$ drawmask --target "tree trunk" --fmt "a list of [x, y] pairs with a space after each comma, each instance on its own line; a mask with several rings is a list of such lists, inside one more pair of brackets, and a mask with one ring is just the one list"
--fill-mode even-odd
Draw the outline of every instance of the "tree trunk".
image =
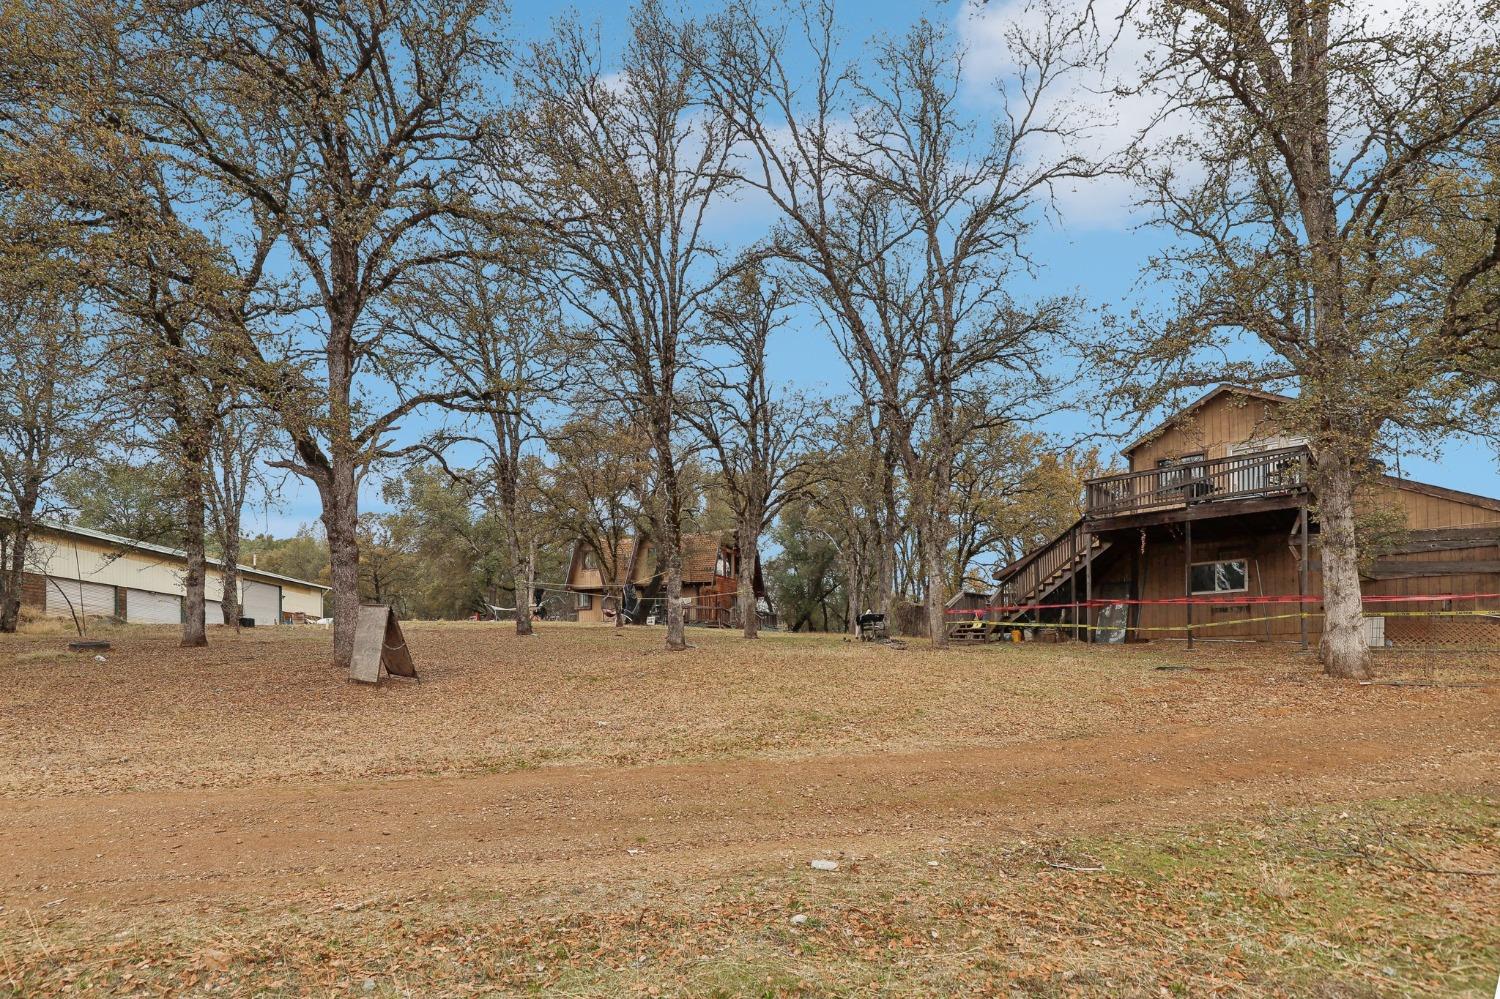
[[244, 480], [235, 481], [237, 465], [236, 457], [226, 452], [223, 457], [223, 477], [219, 499], [216, 524], [221, 550], [221, 607], [224, 626], [237, 626], [241, 613], [239, 589], [240, 585], [239, 562], [241, 550], [241, 527], [242, 507], [245, 497]]
[[942, 556], [943, 545], [940, 540], [938, 523], [929, 523], [928, 529], [924, 531], [920, 542], [926, 585], [926, 606], [930, 640], [933, 647], [944, 648], [948, 646], [945, 616], [947, 595]]
[[857, 558], [841, 556], [845, 577], [846, 600], [844, 625], [846, 633], [852, 637], [857, 635], [858, 627], [857, 619], [861, 611], [861, 597], [863, 592], [864, 574]]
[[506, 531], [509, 546], [515, 591], [516, 614], [515, 629], [518, 638], [533, 635], [531, 608], [532, 598], [532, 558], [529, 552], [523, 561], [520, 539], [512, 523]]
[[1319, 518], [1324, 612], [1324, 625], [1318, 655], [1328, 675], [1340, 678], [1364, 680], [1372, 677], [1369, 648], [1364, 635], [1355, 520], [1355, 489], [1357, 480], [1347, 458], [1320, 457], [1315, 475], [1316, 492]]
[[521, 535], [519, 527], [518, 474], [520, 457], [518, 453], [518, 432], [508, 424], [505, 418], [497, 414], [493, 419], [496, 447], [500, 450], [494, 465], [501, 518], [504, 524], [514, 587], [516, 612], [515, 629], [518, 638], [533, 635], [531, 609], [532, 605], [531, 566], [534, 555], [530, 548], [523, 561]]
[[10, 537], [11, 546], [7, 552], [3, 568], [4, 578], [0, 582], [0, 633], [14, 633], [18, 626], [22, 587], [31, 530], [32, 514], [28, 511], [16, 518], [16, 529]]
[[754, 589], [755, 568], [758, 558], [758, 527], [760, 519], [758, 514], [753, 517], [747, 516], [740, 526], [738, 534], [738, 577], [737, 602], [740, 612], [744, 639], [758, 639], [759, 624]]
[[[205, 614], [206, 567], [205, 550], [206, 541], [204, 466], [207, 457], [191, 441], [183, 448], [184, 476], [183, 510], [184, 520], [184, 546], [186, 567], [181, 647], [198, 647], [207, 645]], [[195, 428], [180, 428], [178, 432], [195, 433]]]
[[667, 627], [665, 646], [668, 651], [681, 651], [687, 648], [684, 629], [684, 614], [680, 599], [682, 586], [682, 548], [680, 487], [673, 452], [672, 438], [673, 422], [670, 409], [672, 402], [669, 397], [655, 412], [652, 427], [654, 455], [659, 484], [661, 506], [655, 516], [658, 538], [657, 571], [665, 576], [667, 595], [666, 621]]
[[240, 602], [239, 598], [240, 576], [238, 569], [240, 554], [239, 517], [225, 512], [225, 526], [224, 535], [221, 539], [222, 553], [221, 575], [222, 583], [221, 605], [223, 622], [226, 626], [237, 626], [240, 615]]
[[532, 612], [536, 591], [535, 581], [536, 571], [536, 544], [533, 538], [528, 544], [526, 566], [526, 634], [533, 634], [533, 616]]
[[346, 671], [351, 665], [359, 602], [358, 588], [359, 558], [357, 535], [358, 501], [353, 462], [335, 452], [323, 498], [324, 509], [323, 518], [330, 551], [331, 595], [333, 606], [333, 666]]
[[667, 622], [666, 648], [671, 651], [681, 651], [686, 649], [684, 611], [681, 601], [682, 586], [680, 554], [666, 568], [666, 595], [667, 603], [666, 614]]
[[877, 576], [877, 599], [879, 612], [884, 615], [888, 626], [894, 629], [896, 539], [897, 527], [897, 507], [894, 486], [894, 476], [889, 470], [888, 459], [884, 488], [884, 515], [877, 532], [878, 557]]

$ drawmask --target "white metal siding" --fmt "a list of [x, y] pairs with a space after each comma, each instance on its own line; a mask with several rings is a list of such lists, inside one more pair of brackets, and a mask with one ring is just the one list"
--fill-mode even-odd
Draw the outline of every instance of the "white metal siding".
[[315, 589], [304, 589], [289, 584], [282, 586], [282, 613], [300, 612], [314, 619], [323, 617], [323, 605], [322, 592]]
[[[80, 578], [102, 588], [93, 592], [99, 597], [111, 587], [181, 595], [184, 587], [184, 569], [181, 557], [149, 550], [123, 549], [95, 539], [49, 534], [36, 538], [33, 553], [39, 565], [39, 573], [56, 577], [70, 588], [67, 593], [76, 605], [78, 598], [77, 582]], [[247, 590], [259, 587], [266, 591], [280, 591], [280, 600], [273, 602], [268, 594], [262, 598], [260, 624], [278, 624], [280, 611], [305, 613], [310, 617], [321, 617], [323, 612], [322, 590], [289, 582], [283, 586], [245, 581]], [[222, 572], [216, 565], [206, 568], [206, 599], [218, 598], [222, 592]], [[109, 606], [89, 613], [114, 614], [112, 592]], [[62, 611], [48, 611], [67, 615], [65, 602]]]
[[279, 586], [246, 580], [243, 584], [242, 616], [254, 619], [256, 626], [276, 625], [280, 623], [281, 591]]
[[45, 564], [46, 575], [75, 579], [79, 578], [103, 584], [166, 593], [181, 592], [183, 585], [182, 561], [149, 551], [120, 551], [90, 540], [55, 537], [46, 537], [36, 542], [34, 551], [37, 562]]
[[115, 612], [115, 590], [113, 586], [70, 579], [61, 579], [50, 577], [46, 581], [44, 612], [50, 616], [70, 617], [74, 613], [81, 613], [87, 616], [112, 616]]
[[182, 620], [182, 607], [181, 598], [175, 595], [134, 589], [128, 589], [126, 596], [126, 618], [129, 623], [150, 624], [180, 624]]
[[219, 600], [205, 600], [205, 624], [208, 626], [220, 625], [224, 624], [222, 604]]

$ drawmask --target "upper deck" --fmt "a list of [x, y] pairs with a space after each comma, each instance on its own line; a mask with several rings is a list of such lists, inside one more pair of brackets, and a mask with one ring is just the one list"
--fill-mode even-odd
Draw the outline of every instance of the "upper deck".
[[1186, 509], [1203, 504], [1292, 496], [1306, 492], [1310, 458], [1307, 446], [1302, 445], [1168, 464], [1160, 467], [1090, 479], [1085, 484], [1085, 519], [1098, 520]]

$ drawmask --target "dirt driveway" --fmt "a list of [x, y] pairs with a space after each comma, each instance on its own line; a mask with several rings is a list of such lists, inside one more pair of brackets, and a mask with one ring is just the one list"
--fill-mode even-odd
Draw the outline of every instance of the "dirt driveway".
[[[723, 634], [697, 634], [692, 652], [667, 656], [652, 632], [556, 627], [528, 643], [493, 628], [421, 624], [408, 629], [424, 683], [354, 688], [326, 668], [326, 633], [293, 630], [219, 637], [208, 650], [179, 650], [170, 631], [122, 630], [104, 665], [56, 652], [54, 638], [0, 636], [0, 962], [0, 994], [364, 995], [513, 994], [623, 995], [1187, 994], [1480, 994], [1500, 956], [1490, 870], [1499, 865], [1500, 675], [1491, 663], [1446, 663], [1435, 672], [1447, 685], [1361, 687], [1322, 680], [1304, 657], [1248, 648], [984, 648], [896, 653], [819, 637], [775, 636], [749, 647]], [[833, 874], [809, 870], [813, 858], [838, 862]]]
[[312, 896], [346, 898], [466, 882], [565, 883], [603, 878], [689, 877], [725, 867], [817, 856], [873, 854], [907, 842], [1159, 826], [1286, 806], [1451, 787], [1490, 788], [1500, 768], [1500, 698], [1491, 690], [1458, 704], [1409, 702], [1335, 720], [1292, 718], [1216, 727], [1178, 726], [1148, 735], [1107, 736], [958, 751], [615, 768], [558, 767], [463, 778], [405, 779], [346, 786], [259, 787], [229, 790], [98, 794], [9, 803], [0, 816], [0, 899], [4, 907], [109, 908], [147, 903], [228, 906]]

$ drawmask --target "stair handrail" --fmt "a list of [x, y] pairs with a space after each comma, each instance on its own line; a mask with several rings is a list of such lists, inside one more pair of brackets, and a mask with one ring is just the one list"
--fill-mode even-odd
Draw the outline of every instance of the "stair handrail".
[[1048, 551], [1083, 526], [1083, 517], [1078, 520], [1050, 540], [1038, 546], [1014, 562], [1000, 569], [996, 574], [995, 579], [998, 585], [1009, 581]]

